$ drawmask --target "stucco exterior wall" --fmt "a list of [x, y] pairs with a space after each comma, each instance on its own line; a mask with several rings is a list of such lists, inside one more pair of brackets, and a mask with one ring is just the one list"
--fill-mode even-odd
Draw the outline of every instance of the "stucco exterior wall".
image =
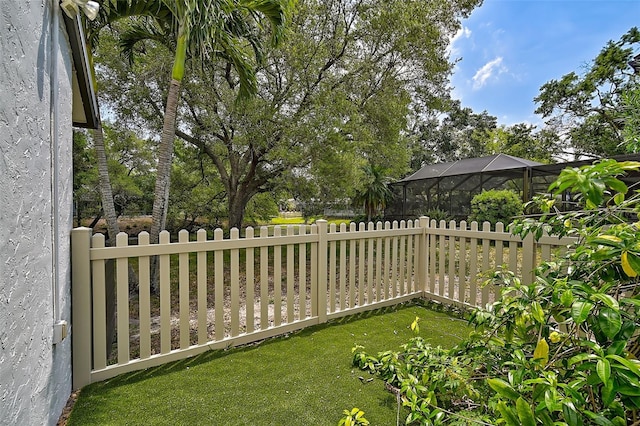
[[[56, 31], [52, 26], [52, 2], [48, 0], [1, 0], [0, 5], [0, 411], [0, 425], [36, 425], [55, 424], [71, 391], [71, 337], [53, 345], [54, 322], [61, 319], [70, 323], [70, 231], [72, 227], [72, 173], [71, 62], [69, 48], [61, 16]], [[57, 66], [58, 104], [58, 150], [54, 149], [51, 124], [52, 74], [54, 62]], [[57, 32], [59, 49], [51, 39]]]

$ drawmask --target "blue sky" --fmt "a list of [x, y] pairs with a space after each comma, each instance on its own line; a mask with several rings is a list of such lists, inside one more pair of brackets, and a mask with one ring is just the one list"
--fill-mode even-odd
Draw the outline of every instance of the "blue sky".
[[572, 71], [580, 72], [586, 63], [593, 59], [610, 39], [616, 41], [633, 26], [640, 27], [640, 0], [485, 0], [482, 6], [474, 10], [452, 42], [451, 58], [461, 58], [452, 75], [453, 97], [461, 100], [463, 106], [479, 113], [485, 110], [490, 114], [497, 117], [499, 124], [509, 125], [523, 122], [542, 125], [542, 118], [533, 113], [536, 107], [533, 100], [542, 85], [552, 79], [557, 79]]

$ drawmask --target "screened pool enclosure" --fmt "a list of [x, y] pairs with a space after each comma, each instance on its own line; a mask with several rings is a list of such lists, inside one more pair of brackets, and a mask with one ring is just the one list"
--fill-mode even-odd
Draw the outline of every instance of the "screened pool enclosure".
[[[595, 160], [586, 160], [552, 164], [544, 164], [504, 154], [497, 154], [491, 156], [459, 160], [453, 162], [427, 165], [411, 175], [391, 185], [395, 197], [385, 210], [385, 220], [402, 220], [411, 219], [424, 215], [432, 216], [435, 210], [443, 212], [449, 217], [456, 220], [466, 220], [470, 213], [470, 204], [473, 197], [484, 190], [497, 189], [508, 189], [517, 192], [527, 202], [534, 194], [546, 192], [550, 183], [554, 181], [563, 168], [570, 167], [577, 167], [591, 163]], [[571, 194], [563, 194], [561, 208], [568, 210], [575, 206]], [[615, 157], [617, 161], [640, 161], [640, 155], [634, 154]], [[624, 178], [630, 186], [638, 183], [638, 173]]]

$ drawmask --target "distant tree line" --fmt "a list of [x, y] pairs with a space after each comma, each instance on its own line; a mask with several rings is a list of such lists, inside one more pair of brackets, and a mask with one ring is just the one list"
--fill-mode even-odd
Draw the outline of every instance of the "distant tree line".
[[[622, 153], [624, 97], [638, 80], [629, 64], [640, 43], [640, 32], [634, 27], [617, 42], [609, 42], [582, 74], [572, 73], [544, 84], [535, 100], [547, 125], [543, 128], [524, 123], [503, 127], [487, 112], [476, 113], [450, 97], [449, 79], [453, 65], [446, 50], [450, 39], [480, 0], [447, 1], [315, 0], [253, 2], [264, 7], [248, 11], [242, 1], [129, 1], [105, 0], [99, 21], [90, 25], [90, 37], [100, 103], [106, 120], [99, 134], [78, 133], [75, 138], [75, 192], [78, 218], [102, 216], [110, 199], [114, 216], [135, 212], [152, 212], [157, 226], [173, 228], [201, 226], [200, 219], [212, 226], [239, 226], [276, 215], [280, 201], [290, 199], [305, 204], [351, 199], [372, 218], [383, 208], [387, 196], [384, 185], [428, 164], [501, 152], [546, 163], [570, 154], [598, 156]], [[209, 18], [195, 14], [197, 4], [226, 12]], [[105, 167], [95, 170], [103, 157]]]

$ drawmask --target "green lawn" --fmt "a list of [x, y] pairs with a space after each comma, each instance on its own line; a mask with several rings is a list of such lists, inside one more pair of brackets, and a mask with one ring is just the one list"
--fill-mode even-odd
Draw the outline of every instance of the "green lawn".
[[397, 405], [395, 396], [385, 390], [380, 380], [362, 381], [357, 377], [373, 377], [351, 366], [351, 348], [356, 344], [363, 345], [368, 352], [374, 353], [388, 349], [396, 349], [412, 336], [409, 326], [416, 316], [420, 317], [420, 334], [433, 345], [449, 347], [467, 335], [470, 330], [464, 321], [413, 304], [358, 315], [248, 347], [207, 353], [196, 357], [147, 370], [123, 375], [107, 381], [93, 384], [83, 389], [70, 417], [68, 425], [336, 425], [344, 409], [361, 408], [372, 425], [396, 425]]

